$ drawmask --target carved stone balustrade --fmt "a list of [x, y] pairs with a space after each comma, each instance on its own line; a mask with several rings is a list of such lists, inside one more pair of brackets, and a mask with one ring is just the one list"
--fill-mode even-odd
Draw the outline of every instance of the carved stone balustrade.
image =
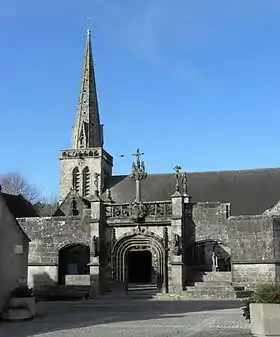
[[160, 222], [166, 220], [170, 221], [172, 214], [172, 203], [169, 201], [162, 201], [160, 202], [147, 202], [118, 204], [105, 204], [105, 210], [106, 218], [108, 222], [114, 221], [119, 222], [119, 220], [129, 221], [133, 220], [137, 222], [137, 217], [135, 217], [135, 211], [137, 211], [140, 215], [138, 221], [141, 217], [142, 222], [150, 222], [150, 221], [154, 222], [158, 220]]

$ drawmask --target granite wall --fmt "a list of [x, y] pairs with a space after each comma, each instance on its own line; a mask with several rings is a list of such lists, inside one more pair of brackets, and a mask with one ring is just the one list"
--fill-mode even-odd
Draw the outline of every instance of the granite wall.
[[243, 285], [249, 288], [254, 287], [261, 283], [272, 282], [276, 281], [275, 253], [274, 240], [274, 222], [272, 217], [268, 217], [263, 215], [257, 216], [250, 216], [230, 217], [228, 221], [229, 225], [228, 228], [231, 239], [233, 243], [232, 248], [233, 282], [234, 284]]
[[57, 281], [58, 271], [58, 264], [59, 250], [67, 245], [76, 244], [82, 244], [90, 246], [91, 242], [90, 235], [90, 225], [87, 217], [80, 218], [74, 217], [46, 217], [44, 218], [23, 218], [19, 219], [19, 223], [26, 232], [31, 240], [29, 248], [29, 256], [28, 281], [30, 286], [35, 286], [43, 284], [52, 284]]

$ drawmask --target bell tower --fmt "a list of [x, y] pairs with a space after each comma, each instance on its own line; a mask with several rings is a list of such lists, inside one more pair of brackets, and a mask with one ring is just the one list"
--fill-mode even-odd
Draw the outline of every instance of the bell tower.
[[76, 121], [73, 128], [72, 139], [72, 148], [67, 150], [60, 150], [60, 200], [62, 202], [72, 188], [82, 197], [87, 197], [94, 194], [96, 181], [100, 182], [98, 188], [101, 193], [104, 185], [104, 177], [112, 175], [113, 160], [112, 156], [103, 149], [103, 126], [100, 122], [96, 85], [93, 61], [91, 37], [91, 31], [87, 30], [86, 47], [84, 60], [80, 93], [78, 103]]

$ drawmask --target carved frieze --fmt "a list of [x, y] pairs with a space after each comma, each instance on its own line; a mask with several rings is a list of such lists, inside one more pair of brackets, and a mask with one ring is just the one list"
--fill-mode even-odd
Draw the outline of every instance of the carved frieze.
[[156, 217], [154, 218], [170, 217], [172, 214], [172, 206], [171, 202], [152, 203], [134, 202], [130, 204], [114, 204], [105, 206], [106, 212], [106, 218], [130, 218], [133, 220], [142, 220], [146, 217]]
[[73, 150], [65, 150], [61, 151], [61, 159], [74, 158], [95, 157], [100, 157], [100, 151], [98, 150], [83, 149], [81, 150], [71, 149]]
[[151, 248], [151, 246], [149, 245], [133, 245], [130, 250], [131, 251], [143, 251], [150, 250]]

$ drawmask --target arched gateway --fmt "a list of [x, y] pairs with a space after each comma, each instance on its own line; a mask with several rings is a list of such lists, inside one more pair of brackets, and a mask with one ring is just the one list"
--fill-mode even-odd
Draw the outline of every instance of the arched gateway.
[[164, 249], [163, 242], [161, 238], [150, 232], [128, 233], [120, 238], [115, 244], [113, 250], [113, 277], [117, 282], [128, 283], [151, 283], [156, 284], [158, 288], [162, 289], [165, 285], [167, 279], [166, 260], [166, 253]]

